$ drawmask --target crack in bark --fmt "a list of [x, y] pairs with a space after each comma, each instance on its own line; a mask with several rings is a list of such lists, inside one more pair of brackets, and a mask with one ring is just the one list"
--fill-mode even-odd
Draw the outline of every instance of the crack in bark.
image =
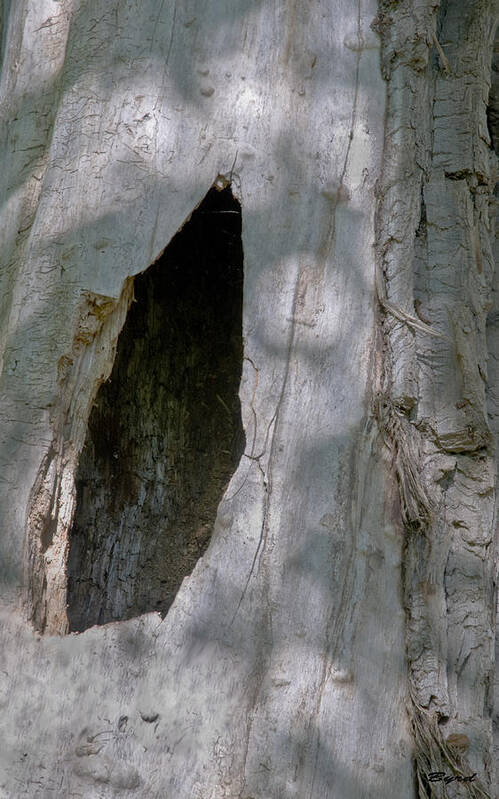
[[[264, 491], [261, 528], [258, 543], [242, 593], [235, 610], [229, 626], [232, 626], [247, 592], [250, 581], [255, 569], [257, 559], [262, 557], [266, 544], [268, 528], [268, 518], [272, 489], [272, 464], [274, 457], [274, 446], [280, 411], [288, 382], [291, 356], [295, 338], [296, 324], [293, 318], [289, 332], [284, 373], [280, 392], [273, 415], [268, 424], [262, 453], [254, 458], [262, 475]], [[299, 295], [300, 280], [301, 274], [298, 268], [292, 303], [291, 318], [295, 316]], [[272, 429], [267, 466], [265, 470], [260, 461], [265, 453], [271, 428]]]

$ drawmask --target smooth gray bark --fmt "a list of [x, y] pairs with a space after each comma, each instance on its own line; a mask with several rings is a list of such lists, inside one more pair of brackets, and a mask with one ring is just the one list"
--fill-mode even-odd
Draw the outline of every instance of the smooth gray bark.
[[[445, 795], [442, 783], [424, 783], [427, 770], [479, 775], [474, 784], [452, 783], [449, 796], [495, 796], [497, 789], [492, 746], [496, 556], [495, 521], [496, 353], [490, 203], [496, 168], [486, 118], [497, 7], [494, 0], [401, 2], [333, 0], [315, 2], [100, 0], [22, 0], [3, 4], [1, 235], [0, 515], [2, 576], [0, 796], [4, 797], [137, 796], [178, 799], [373, 799]], [[166, 616], [151, 612], [128, 620], [118, 600], [108, 607], [118, 620], [68, 635], [68, 556], [77, 496], [75, 482], [98, 388], [111, 375], [118, 338], [133, 299], [133, 278], [155, 262], [213, 185], [231, 189], [241, 206], [244, 261], [242, 378], [239, 393], [246, 447], [218, 509], [209, 547], [184, 580]]]

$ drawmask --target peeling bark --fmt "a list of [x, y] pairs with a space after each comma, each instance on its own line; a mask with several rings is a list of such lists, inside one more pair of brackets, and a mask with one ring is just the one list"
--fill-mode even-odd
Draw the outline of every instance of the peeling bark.
[[[487, 94], [497, 9], [494, 3], [455, 3], [450, 1], [413, 15], [404, 3], [394, 12], [381, 12], [377, 24], [382, 32], [388, 99], [383, 178], [379, 187], [378, 264], [389, 300], [406, 311], [424, 309], [426, 322], [443, 335], [437, 339], [386, 314], [384, 324], [386, 355], [379, 379], [379, 418], [391, 451], [400, 492], [405, 534], [403, 571], [406, 635], [419, 796], [441, 796], [442, 786], [430, 784], [425, 776], [432, 771], [448, 771], [462, 778], [473, 771], [481, 776], [475, 782], [454, 787], [453, 796], [489, 796], [496, 782], [492, 745], [492, 699], [495, 584], [496, 575], [494, 503], [496, 466], [485, 391], [488, 354], [484, 328], [491, 305], [493, 262], [490, 246], [489, 206], [495, 178], [495, 158], [486, 129]], [[456, 733], [468, 736], [469, 752], [454, 752], [448, 743]]]

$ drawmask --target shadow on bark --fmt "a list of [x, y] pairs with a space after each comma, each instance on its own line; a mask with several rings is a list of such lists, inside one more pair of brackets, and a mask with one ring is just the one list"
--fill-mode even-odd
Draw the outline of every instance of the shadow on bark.
[[76, 480], [77, 501], [68, 561], [68, 614], [70, 631], [82, 631], [93, 625], [128, 618], [153, 610], [166, 614], [184, 577], [189, 574], [209, 543], [218, 505], [245, 447], [238, 392], [242, 367], [242, 307], [243, 261], [240, 206], [229, 189], [212, 189], [155, 264], [135, 279], [135, 298], [120, 336], [111, 378], [100, 388], [90, 419]]

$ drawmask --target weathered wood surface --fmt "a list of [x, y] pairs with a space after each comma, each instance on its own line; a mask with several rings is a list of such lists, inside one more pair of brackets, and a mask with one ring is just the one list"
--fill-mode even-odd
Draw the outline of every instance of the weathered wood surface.
[[[449, 717], [442, 734], [469, 733], [469, 761], [489, 789], [494, 780], [491, 756], [495, 475], [481, 370], [486, 374], [485, 326], [492, 283], [488, 207], [492, 163], [485, 118], [495, 9], [491, 2], [430, 4], [401, 3], [389, 12], [372, 0], [319, 2], [201, 2], [23, 0], [3, 4], [1, 235], [0, 521], [3, 574], [0, 787], [4, 797], [141, 796], [182, 799], [379, 799], [416, 796], [412, 756], [425, 757], [424, 741], [413, 738], [411, 720]], [[214, 183], [230, 184], [242, 210], [244, 359], [240, 398], [247, 447], [218, 511], [210, 547], [181, 587], [165, 619], [153, 613], [67, 635], [67, 560], [75, 494], [75, 477], [97, 388], [112, 370], [116, 342], [132, 298], [132, 277], [153, 263]], [[389, 313], [389, 305], [445, 334], [445, 340], [427, 336]], [[428, 499], [429, 518], [409, 540], [406, 529], [421, 496]], [[438, 32], [453, 74], [443, 75], [431, 34]], [[38, 603], [41, 636], [25, 618]]]
[[[378, 234], [378, 257], [388, 301], [439, 333], [434, 337], [387, 314], [384, 327], [387, 351], [380, 419], [395, 459], [406, 534], [403, 562], [404, 602], [407, 613], [406, 640], [415, 732], [418, 776], [422, 779], [437, 760], [439, 769], [448, 770], [451, 761], [465, 773], [470, 766], [482, 779], [490, 769], [491, 792], [495, 786], [492, 741], [494, 637], [493, 623], [497, 569], [495, 522], [496, 465], [490, 419], [494, 412], [494, 396], [487, 397], [488, 336], [493, 355], [497, 325], [492, 311], [494, 265], [491, 243], [490, 201], [495, 182], [497, 158], [491, 147], [486, 112], [489, 97], [492, 48], [497, 20], [497, 4], [445, 3], [440, 6], [430, 59], [423, 43], [433, 9], [421, 7], [410, 17], [401, 9], [396, 23], [384, 28], [383, 14], [378, 22], [383, 41], [383, 68], [388, 80], [388, 120], [386, 135]], [[467, 735], [471, 747], [459, 765], [447, 743], [456, 734]], [[470, 795], [467, 788], [453, 788], [453, 795]], [[404, 161], [399, 151], [411, 152], [413, 162]]]

